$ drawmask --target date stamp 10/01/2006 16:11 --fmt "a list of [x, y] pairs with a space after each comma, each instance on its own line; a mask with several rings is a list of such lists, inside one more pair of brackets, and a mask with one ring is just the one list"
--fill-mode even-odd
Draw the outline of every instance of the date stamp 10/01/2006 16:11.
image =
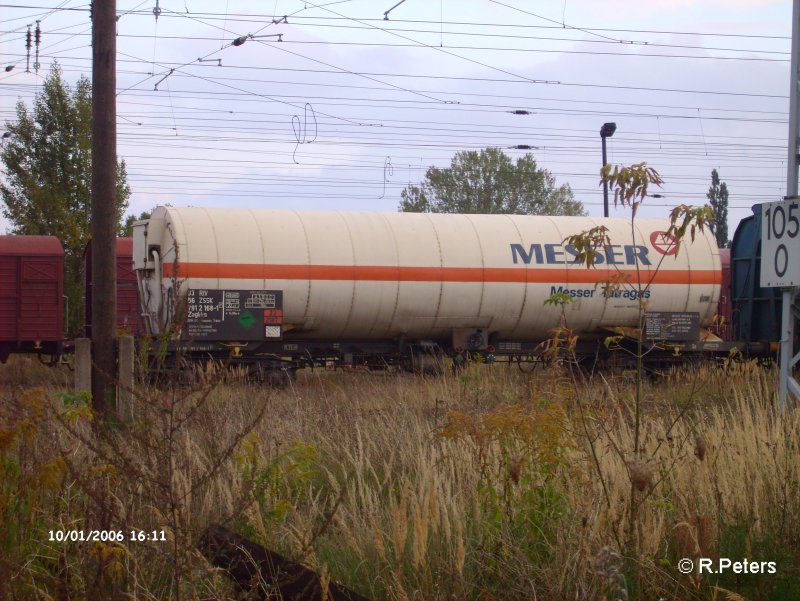
[[124, 542], [128, 541], [133, 542], [161, 542], [167, 540], [165, 530], [159, 530], [146, 531], [142, 530], [130, 530], [126, 531], [120, 530], [49, 530], [49, 541], [60, 542]]

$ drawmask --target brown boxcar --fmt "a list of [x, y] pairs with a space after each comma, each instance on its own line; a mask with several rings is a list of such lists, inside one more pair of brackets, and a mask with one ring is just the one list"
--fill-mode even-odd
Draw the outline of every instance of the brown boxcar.
[[[116, 323], [118, 331], [137, 336], [141, 330], [140, 326], [136, 277], [132, 266], [132, 238], [122, 237], [116, 240], [117, 298], [117, 314]], [[85, 336], [91, 337], [92, 316], [91, 301], [92, 278], [91, 267], [91, 240], [87, 245], [84, 256], [85, 292], [84, 314], [85, 322]]]
[[11, 353], [34, 353], [60, 355], [64, 347], [64, 300], [63, 296], [64, 252], [59, 239], [51, 236], [15, 236], [5, 235], [0, 237], [0, 362], [5, 362]]

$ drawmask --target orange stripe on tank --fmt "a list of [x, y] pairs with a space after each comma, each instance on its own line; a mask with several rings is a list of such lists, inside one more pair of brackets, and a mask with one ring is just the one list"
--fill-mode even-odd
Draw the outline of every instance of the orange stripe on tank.
[[[513, 283], [596, 283], [619, 277], [632, 283], [637, 281], [637, 271], [629, 269], [623, 270], [576, 268], [516, 268], [432, 267], [325, 265], [252, 264], [207, 263], [180, 263], [176, 275], [174, 264], [165, 264], [163, 271], [165, 277], [219, 279], [370, 281]], [[642, 283], [647, 284], [650, 277], [654, 277], [652, 284], [721, 284], [721, 270], [674, 270], [662, 269], [653, 275], [644, 269], [641, 273]]]

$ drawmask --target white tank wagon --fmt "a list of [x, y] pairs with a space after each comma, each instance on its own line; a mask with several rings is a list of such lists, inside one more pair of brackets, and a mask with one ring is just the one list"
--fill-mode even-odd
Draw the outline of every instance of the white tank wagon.
[[[583, 339], [600, 338], [613, 326], [636, 326], [638, 313], [637, 297], [625, 287], [617, 294], [605, 294], [601, 283], [620, 273], [631, 281], [652, 282], [647, 294], [648, 311], [693, 314], [701, 325], [708, 324], [717, 312], [721, 278], [719, 251], [710, 232], [699, 232], [694, 242], [684, 241], [677, 255], [664, 234], [669, 224], [664, 220], [638, 219], [632, 236], [630, 220], [577, 217], [341, 212], [160, 207], [134, 228], [134, 268], [139, 279], [142, 308], [151, 335], [161, 335], [172, 322], [180, 300], [189, 302], [189, 323], [209, 318], [203, 307], [212, 308], [211, 317], [218, 319], [226, 301], [219, 291], [263, 291], [282, 306], [262, 313], [258, 302], [243, 325], [250, 333], [240, 341], [282, 343], [282, 349], [308, 348], [309, 342], [339, 345], [351, 341], [433, 341], [447, 349], [506, 350], [523, 349], [514, 341], [542, 341], [560, 321], [561, 309], [544, 303], [555, 292], [565, 292], [574, 300], [565, 307], [568, 325]], [[604, 248], [592, 270], [575, 263], [576, 250], [564, 242], [566, 237], [605, 224], [612, 244]], [[236, 330], [193, 327], [188, 336], [199, 341], [238, 342]], [[236, 314], [238, 300], [230, 300], [230, 311]], [[240, 301], [252, 302], [243, 294]]]

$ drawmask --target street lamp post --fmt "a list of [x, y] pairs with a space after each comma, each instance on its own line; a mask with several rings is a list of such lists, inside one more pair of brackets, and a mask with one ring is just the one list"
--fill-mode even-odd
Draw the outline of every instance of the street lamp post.
[[[604, 168], [607, 163], [606, 142], [606, 138], [613, 136], [616, 130], [616, 123], [605, 123], [601, 128], [600, 132], [602, 147], [602, 159]], [[608, 187], [608, 184], [605, 178], [603, 183], [604, 187], [604, 217], [609, 217]]]

